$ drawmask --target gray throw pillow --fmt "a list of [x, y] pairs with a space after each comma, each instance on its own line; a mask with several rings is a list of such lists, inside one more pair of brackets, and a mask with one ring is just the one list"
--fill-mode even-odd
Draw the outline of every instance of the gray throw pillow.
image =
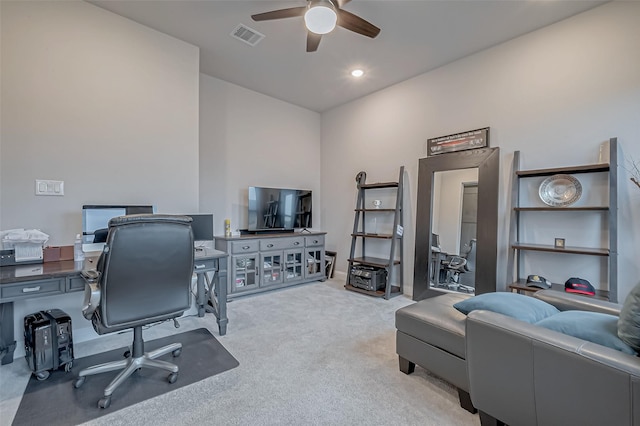
[[616, 330], [618, 318], [613, 315], [595, 312], [570, 310], [559, 313], [537, 322], [536, 325], [542, 327], [553, 330], [594, 343], [612, 348], [631, 355], [637, 355], [635, 350], [619, 338]]
[[538, 299], [520, 294], [508, 292], [494, 292], [483, 294], [469, 298], [454, 304], [453, 307], [465, 315], [474, 310], [486, 310], [502, 314], [529, 323], [535, 323], [547, 317], [558, 313], [559, 310], [550, 304]]
[[628, 294], [623, 304], [617, 325], [617, 330], [619, 338], [640, 353], [640, 283]]

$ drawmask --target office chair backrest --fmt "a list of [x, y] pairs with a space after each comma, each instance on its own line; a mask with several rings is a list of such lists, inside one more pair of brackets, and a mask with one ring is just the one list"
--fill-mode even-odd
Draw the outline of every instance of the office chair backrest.
[[475, 270], [476, 257], [477, 241], [476, 239], [471, 239], [469, 243], [469, 250], [465, 256], [465, 257], [467, 261], [466, 269], [470, 272]]
[[94, 231], [94, 237], [92, 242], [95, 243], [105, 243], [107, 238], [108, 232], [108, 228], [103, 228]]
[[97, 269], [102, 272], [100, 280], [101, 301], [99, 307], [102, 325], [109, 327], [133, 326], [175, 317], [181, 315], [190, 305], [190, 287], [193, 270], [193, 261], [194, 251], [192, 230], [190, 224], [192, 218], [181, 216], [144, 214], [117, 217], [110, 220], [107, 241]]

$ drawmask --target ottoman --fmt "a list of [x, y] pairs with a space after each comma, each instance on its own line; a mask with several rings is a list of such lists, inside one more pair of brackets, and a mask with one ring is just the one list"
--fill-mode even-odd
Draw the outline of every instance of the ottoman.
[[411, 374], [414, 370], [416, 364], [445, 380], [457, 388], [461, 407], [473, 413], [477, 412], [471, 402], [469, 391], [469, 384], [465, 353], [465, 326], [466, 316], [455, 309], [452, 305], [472, 296], [468, 294], [445, 293], [432, 298], [425, 299], [396, 311], [396, 351], [399, 357], [399, 369], [406, 374]]

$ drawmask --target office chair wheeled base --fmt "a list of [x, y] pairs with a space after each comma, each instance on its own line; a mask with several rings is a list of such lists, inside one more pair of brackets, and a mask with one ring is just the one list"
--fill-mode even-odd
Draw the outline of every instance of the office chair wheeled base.
[[155, 359], [171, 352], [174, 357], [181, 355], [182, 345], [179, 343], [174, 343], [146, 353], [144, 351], [144, 342], [142, 339], [142, 326], [134, 327], [134, 338], [132, 349], [131, 356], [125, 359], [101, 364], [85, 368], [79, 372], [78, 376], [74, 383], [74, 387], [78, 388], [84, 384], [86, 376], [93, 375], [116, 370], [122, 370], [111, 382], [104, 390], [104, 396], [98, 402], [99, 408], [105, 408], [109, 407], [111, 400], [111, 396], [114, 390], [136, 371], [144, 367], [148, 367], [165, 370], [170, 372], [167, 378], [168, 382], [172, 384], [177, 380], [179, 369], [177, 365], [169, 362]]

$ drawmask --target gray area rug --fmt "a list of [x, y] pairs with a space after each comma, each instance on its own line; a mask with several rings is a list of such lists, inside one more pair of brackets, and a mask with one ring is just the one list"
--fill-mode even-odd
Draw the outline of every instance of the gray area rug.
[[66, 374], [63, 369], [54, 371], [47, 380], [39, 381], [32, 376], [28, 384], [12, 425], [32, 425], [36, 424], [57, 425], [79, 424], [154, 397], [180, 388], [236, 367], [239, 363], [215, 338], [206, 328], [198, 329], [146, 342], [144, 350], [148, 351], [179, 341], [183, 346], [181, 355], [174, 359], [170, 353], [160, 358], [177, 364], [180, 369], [177, 381], [173, 384], [168, 384], [166, 372], [147, 368], [141, 369], [114, 391], [110, 408], [100, 409], [96, 402], [102, 397], [104, 389], [118, 372], [110, 372], [88, 377], [82, 388], [74, 389], [73, 384], [78, 371], [88, 366], [120, 359], [127, 348], [122, 348], [74, 360], [72, 371]]

